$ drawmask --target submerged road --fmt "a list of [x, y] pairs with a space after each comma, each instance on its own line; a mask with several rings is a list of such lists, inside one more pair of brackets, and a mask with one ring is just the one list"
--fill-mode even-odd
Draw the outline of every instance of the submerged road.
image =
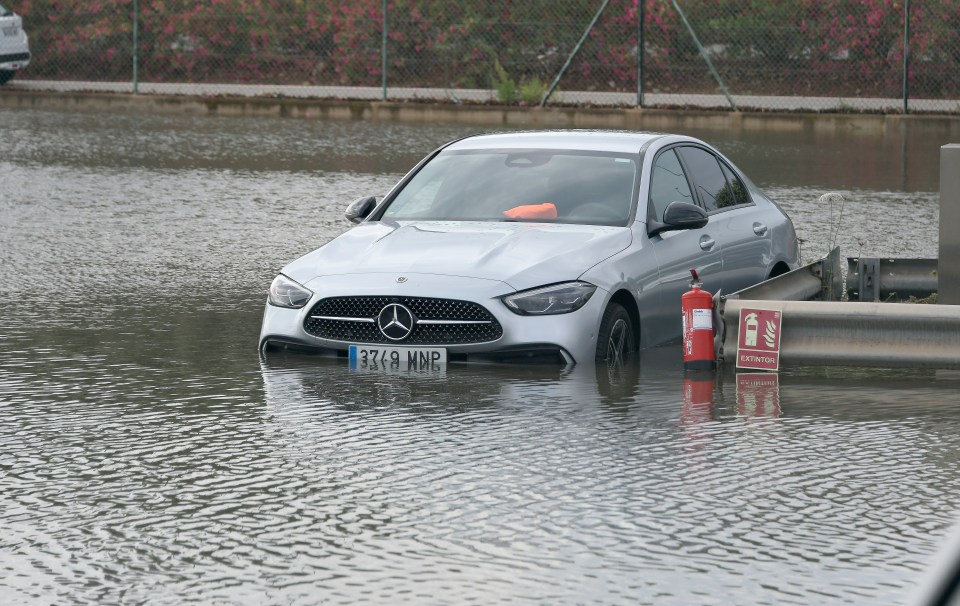
[[[290, 355], [260, 359], [256, 342], [268, 285], [281, 266], [349, 228], [342, 210], [359, 195], [382, 195], [412, 164], [439, 144], [474, 130], [467, 126], [0, 108], [0, 387], [0, 593], [9, 603], [186, 604], [451, 604], [797, 604], [904, 603], [960, 512], [960, 383], [955, 376], [920, 371], [786, 370], [763, 378], [683, 375], [678, 347], [652, 350], [624, 369], [449, 365], [442, 373], [350, 373], [345, 361]], [[920, 257], [936, 250], [937, 202], [925, 164], [930, 134], [904, 141], [771, 133], [747, 137], [713, 133], [712, 140], [789, 210], [812, 258], [839, 239], [845, 250]], [[827, 189], [845, 191], [846, 206], [817, 204]], [[901, 175], [903, 146], [912, 169]]]

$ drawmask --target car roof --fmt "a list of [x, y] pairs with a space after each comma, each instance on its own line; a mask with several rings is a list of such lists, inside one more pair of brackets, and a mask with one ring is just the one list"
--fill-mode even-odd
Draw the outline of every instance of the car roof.
[[625, 131], [581, 130], [560, 130], [556, 131], [523, 131], [475, 135], [454, 142], [446, 148], [453, 151], [465, 150], [494, 149], [547, 149], [595, 151], [621, 153], [637, 153], [646, 145], [656, 139], [667, 136], [661, 133]]

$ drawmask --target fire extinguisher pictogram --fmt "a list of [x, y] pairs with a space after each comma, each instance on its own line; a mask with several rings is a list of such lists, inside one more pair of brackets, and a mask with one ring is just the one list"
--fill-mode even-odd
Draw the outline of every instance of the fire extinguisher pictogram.
[[683, 353], [685, 370], [714, 370], [716, 366], [714, 346], [713, 311], [713, 299], [710, 293], [701, 289], [702, 284], [695, 269], [691, 269], [692, 280], [690, 290], [681, 296], [683, 328]]

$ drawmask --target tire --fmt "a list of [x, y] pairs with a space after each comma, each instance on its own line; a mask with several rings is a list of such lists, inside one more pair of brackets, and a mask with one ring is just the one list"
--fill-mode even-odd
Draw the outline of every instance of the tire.
[[621, 365], [628, 359], [635, 346], [634, 339], [634, 329], [630, 316], [622, 306], [616, 303], [610, 303], [605, 311], [600, 324], [597, 343], [596, 362], [611, 365]]
[[6, 83], [14, 77], [15, 71], [9, 70], [0, 70], [0, 86]]

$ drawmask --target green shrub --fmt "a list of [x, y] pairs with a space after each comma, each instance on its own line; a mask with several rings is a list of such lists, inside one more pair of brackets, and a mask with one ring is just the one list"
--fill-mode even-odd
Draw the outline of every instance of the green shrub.
[[535, 77], [522, 83], [519, 87], [519, 97], [522, 102], [529, 104], [539, 104], [547, 90], [547, 84], [542, 82], [539, 78]]
[[495, 72], [493, 80], [493, 86], [497, 94], [497, 99], [502, 102], [507, 103], [515, 103], [520, 97], [520, 91], [515, 81], [509, 75], [499, 61], [495, 59], [494, 68]]

